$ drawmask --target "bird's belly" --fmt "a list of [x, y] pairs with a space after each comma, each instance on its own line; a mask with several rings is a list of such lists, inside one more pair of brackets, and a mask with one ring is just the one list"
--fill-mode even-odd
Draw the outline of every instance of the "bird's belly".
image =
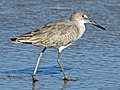
[[64, 46], [62, 46], [58, 48], [60, 53], [61, 51], [62, 53], [62, 50], [66, 48], [72, 44], [71, 42], [70, 44], [68, 44]]

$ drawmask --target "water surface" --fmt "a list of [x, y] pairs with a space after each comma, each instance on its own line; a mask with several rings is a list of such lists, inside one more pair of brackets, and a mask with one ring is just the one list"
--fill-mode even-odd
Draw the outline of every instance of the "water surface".
[[[1, 30], [0, 37], [0, 89], [3, 90], [119, 90], [120, 88], [120, 30], [120, 1], [118, 0], [61, 0], [0, 0], [0, 32]], [[62, 65], [64, 66], [66, 72], [71, 78], [76, 79], [73, 81], [65, 82], [62, 80], [63, 76], [61, 71], [57, 63], [57, 50], [53, 49], [47, 49], [41, 61], [40, 66], [38, 69], [37, 76], [39, 81], [33, 84], [32, 81], [31, 75], [33, 72], [36, 62], [38, 54], [42, 48], [30, 45], [18, 44], [13, 44], [10, 42], [10, 38], [25, 33], [34, 29], [48, 22], [56, 20], [69, 18], [72, 13], [77, 10], [82, 10], [86, 12], [89, 16], [91, 20], [95, 21], [100, 24], [107, 28], [107, 31], [101, 30], [91, 25], [86, 25], [86, 31], [83, 37], [75, 43], [63, 51], [61, 58]]]

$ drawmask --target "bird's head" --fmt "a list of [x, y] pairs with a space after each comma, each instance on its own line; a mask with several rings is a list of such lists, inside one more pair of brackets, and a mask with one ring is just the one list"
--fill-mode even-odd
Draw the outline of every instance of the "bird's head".
[[71, 15], [70, 20], [74, 22], [78, 22], [82, 24], [87, 23], [89, 23], [95, 26], [104, 30], [107, 30], [105, 28], [98, 24], [92, 21], [90, 21], [86, 13], [82, 12], [75, 12]]

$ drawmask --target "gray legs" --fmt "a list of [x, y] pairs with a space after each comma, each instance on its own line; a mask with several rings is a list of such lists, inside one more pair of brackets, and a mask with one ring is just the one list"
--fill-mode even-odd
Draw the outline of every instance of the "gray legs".
[[32, 76], [33, 81], [38, 81], [36, 77], [36, 73], [38, 68], [39, 62], [40, 64], [40, 60], [42, 56], [42, 55], [46, 49], [46, 46], [40, 53], [40, 54], [37, 61], [36, 66], [34, 70], [34, 72]]
[[[38, 68], [38, 66], [40, 62], [40, 60], [43, 54], [46, 49], [46, 47], [41, 51], [36, 64], [34, 71], [32, 76], [33, 82], [38, 81], [36, 77], [36, 73]], [[69, 79], [65, 73], [64, 69], [61, 64], [60, 61], [60, 54], [61, 54], [58, 49], [58, 61], [57, 61], [61, 69], [64, 76], [64, 80], [69, 80]]]
[[61, 69], [64, 76], [64, 80], [68, 80], [68, 78], [66, 74], [65, 73], [64, 69], [61, 64], [60, 61], [60, 52], [58, 50], [58, 61], [57, 61]]

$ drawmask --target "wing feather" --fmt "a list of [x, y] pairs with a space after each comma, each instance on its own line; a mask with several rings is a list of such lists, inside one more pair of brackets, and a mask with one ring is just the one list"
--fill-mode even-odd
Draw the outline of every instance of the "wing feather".
[[74, 37], [77, 35], [75, 35], [77, 31], [77, 28], [73, 25], [71, 21], [67, 20], [60, 20], [62, 21], [51, 22], [30, 32], [29, 32], [17, 37], [16, 38], [14, 41], [25, 43], [26, 43], [43, 46], [48, 47], [60, 47], [62, 45], [67, 45], [67, 44], [72, 42], [78, 37]]

